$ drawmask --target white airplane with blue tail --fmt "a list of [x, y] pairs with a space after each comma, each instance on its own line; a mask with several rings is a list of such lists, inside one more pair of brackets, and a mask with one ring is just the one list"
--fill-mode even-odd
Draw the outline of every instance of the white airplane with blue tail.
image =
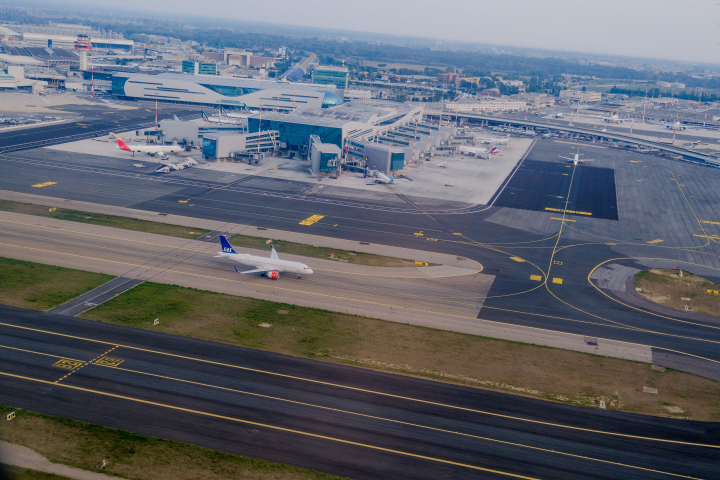
[[258, 273], [276, 281], [279, 277], [280, 273], [289, 273], [298, 274], [298, 278], [302, 274], [307, 275], [312, 274], [313, 270], [306, 265], [299, 262], [280, 260], [274, 246], [270, 242], [271, 254], [270, 258], [246, 254], [237, 253], [224, 235], [220, 235], [220, 239], [222, 250], [213, 258], [227, 258], [246, 267], [252, 267], [250, 270], [240, 271], [235, 267], [236, 272], [243, 274]]

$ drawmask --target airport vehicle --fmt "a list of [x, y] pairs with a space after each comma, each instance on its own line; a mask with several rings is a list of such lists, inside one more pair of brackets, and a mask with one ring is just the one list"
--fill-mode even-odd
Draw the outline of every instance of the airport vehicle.
[[218, 123], [233, 124], [237, 124], [238, 122], [233, 120], [227, 119], [223, 120], [223, 118], [218, 116], [209, 116], [203, 111], [201, 111], [201, 113], [203, 121], [210, 123]]
[[[502, 145], [506, 145], [510, 137], [508, 133], [505, 137], [501, 138], [489, 138], [487, 137], [479, 138], [479, 141], [484, 144], [491, 144]], [[513, 132], [516, 133], [518, 132]]]
[[561, 156], [559, 157], [568, 160], [568, 163], [572, 163], [575, 165], [581, 164], [585, 162], [590, 162], [595, 160], [589, 159], [580, 159], [579, 156], [583, 154], [579, 154], [579, 151], [574, 154], [574, 158], [570, 158]]
[[498, 153], [499, 144], [495, 144], [492, 148], [488, 149], [480, 147], [470, 146], [459, 146], [458, 151], [466, 155], [472, 155], [476, 156], [480, 158], [489, 158], [490, 155]]
[[119, 136], [115, 135], [117, 142], [117, 148], [126, 151], [131, 152], [134, 157], [136, 153], [146, 153], [153, 156], [164, 155], [168, 153], [175, 153], [183, 151], [184, 147], [176, 144], [170, 145], [127, 145]]
[[298, 278], [302, 274], [308, 275], [314, 272], [307, 265], [297, 262], [280, 260], [276, 251], [270, 241], [271, 254], [269, 258], [246, 254], [237, 253], [224, 235], [220, 235], [220, 239], [222, 250], [213, 258], [226, 258], [247, 267], [252, 267], [250, 270], [240, 271], [235, 267], [236, 272], [243, 274], [259, 273], [259, 274], [276, 281], [279, 277], [280, 273], [291, 273], [298, 274]]
[[623, 120], [619, 118], [617, 114], [612, 114], [614, 115], [609, 115], [608, 117], [604, 117], [603, 120], [607, 123], [623, 123]]

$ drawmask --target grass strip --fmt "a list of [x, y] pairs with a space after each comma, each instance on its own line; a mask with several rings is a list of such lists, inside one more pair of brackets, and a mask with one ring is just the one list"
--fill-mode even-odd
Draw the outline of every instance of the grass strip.
[[[285, 253], [313, 258], [334, 260], [343, 263], [376, 267], [406, 267], [429, 266], [435, 266], [439, 264], [427, 263], [417, 264], [411, 260], [366, 253], [297, 243], [273, 239], [272, 242], [277, 251], [281, 254]], [[270, 250], [267, 244], [268, 238], [236, 234], [229, 238], [230, 243], [235, 247], [265, 250]]]
[[0, 210], [5, 211], [89, 224], [123, 229], [189, 239], [197, 239], [210, 232], [211, 230], [162, 223], [119, 216], [85, 212], [75, 210], [30, 204], [4, 200], [0, 200]]
[[[597, 407], [603, 399], [609, 409], [647, 414], [720, 422], [720, 382], [677, 371], [654, 371], [648, 364], [409, 325], [274, 302], [234, 296], [169, 285], [147, 282], [81, 315], [84, 318], [280, 353], [448, 382], [581, 406]], [[658, 395], [643, 393], [643, 386], [658, 388]], [[667, 406], [680, 406], [683, 414], [670, 414]], [[152, 325], [157, 317], [160, 324]]]
[[0, 257], [0, 303], [35, 310], [45, 310], [55, 307], [95, 288], [111, 280], [113, 276], [18, 260]]
[[70, 477], [63, 476], [31, 469], [0, 464], [0, 479], [9, 480], [70, 480]]
[[[332, 475], [208, 449], [201, 447], [58, 417], [46, 415], [0, 405], [3, 417], [11, 411], [17, 412], [13, 421], [5, 422], [0, 433], [0, 439], [31, 448], [52, 462], [110, 475], [141, 480], [222, 480], [230, 478], [268, 480], [328, 480], [341, 478]], [[53, 476], [39, 472], [37, 476], [18, 476], [23, 480], [28, 479], [57, 480], [65, 477]]]
[[649, 300], [674, 309], [712, 315], [720, 316], [720, 292], [720, 286], [710, 281], [685, 270], [681, 271], [677, 269], [652, 269], [639, 272], [635, 278], [635, 285], [641, 295]]

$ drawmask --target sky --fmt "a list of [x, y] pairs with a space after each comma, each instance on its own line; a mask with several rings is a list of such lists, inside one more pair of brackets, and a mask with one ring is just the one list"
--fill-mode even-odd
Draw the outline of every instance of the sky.
[[[714, 0], [403, 0], [253, 0], [123, 0], [122, 4], [128, 8], [190, 13], [265, 22], [437, 38], [441, 39], [582, 52], [671, 59], [697, 62], [720, 63], [720, 5]], [[94, 0], [93, 4], [117, 8], [118, 0]]]

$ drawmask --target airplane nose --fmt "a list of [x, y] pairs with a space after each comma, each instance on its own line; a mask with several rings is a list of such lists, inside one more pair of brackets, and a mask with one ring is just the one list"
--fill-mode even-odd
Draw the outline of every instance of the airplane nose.
[[308, 275], [309, 274], [313, 274], [313, 270], [309, 268], [307, 270]]

